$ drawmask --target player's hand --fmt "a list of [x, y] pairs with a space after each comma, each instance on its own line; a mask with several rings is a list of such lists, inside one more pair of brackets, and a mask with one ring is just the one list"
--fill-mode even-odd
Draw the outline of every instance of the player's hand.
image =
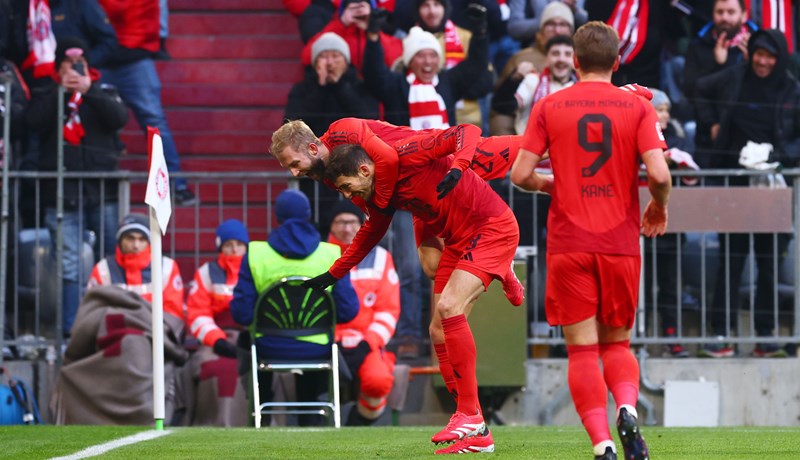
[[232, 358], [237, 358], [237, 349], [235, 345], [225, 339], [220, 338], [214, 343], [213, 348], [214, 352], [218, 355], [223, 357]]
[[442, 180], [437, 186], [436, 190], [438, 194], [437, 198], [441, 200], [454, 189], [460, 180], [463, 174], [461, 170], [457, 168], [453, 168], [448, 172]]
[[660, 236], [664, 234], [667, 226], [668, 214], [667, 207], [658, 203], [651, 199], [645, 209], [642, 219], [642, 232], [645, 236], [650, 237]]
[[327, 287], [332, 285], [339, 280], [327, 271], [315, 277], [304, 281], [301, 285], [305, 288], [317, 287], [323, 289], [327, 288]]
[[624, 91], [629, 92], [643, 98], [648, 101], [651, 101], [653, 97], [652, 93], [647, 87], [639, 85], [635, 83], [631, 83], [620, 87], [619, 88]]

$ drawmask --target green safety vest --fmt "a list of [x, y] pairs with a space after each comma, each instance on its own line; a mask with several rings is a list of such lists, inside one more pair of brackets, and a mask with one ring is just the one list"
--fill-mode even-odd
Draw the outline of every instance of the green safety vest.
[[[325, 242], [321, 242], [316, 250], [304, 259], [291, 259], [283, 257], [278, 253], [266, 242], [251, 242], [248, 247], [247, 257], [253, 280], [259, 296], [274, 283], [285, 277], [294, 276], [305, 276], [310, 278], [318, 275], [328, 270], [333, 263], [341, 256], [341, 247]], [[327, 334], [316, 334], [311, 336], [296, 337], [297, 340], [324, 345], [328, 344], [330, 340]], [[333, 288], [328, 286], [329, 291]]]
[[291, 259], [283, 257], [278, 253], [266, 242], [251, 242], [248, 247], [247, 258], [256, 289], [259, 295], [274, 283], [285, 277], [292, 276], [305, 276], [310, 278], [318, 275], [328, 270], [331, 266], [341, 255], [341, 251], [339, 247], [333, 244], [321, 242], [316, 250], [304, 259]]

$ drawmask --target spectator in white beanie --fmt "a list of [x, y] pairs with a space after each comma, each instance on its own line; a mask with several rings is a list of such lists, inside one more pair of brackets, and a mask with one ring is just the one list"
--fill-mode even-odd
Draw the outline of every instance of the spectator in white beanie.
[[470, 5], [473, 33], [469, 47], [470, 52], [466, 59], [452, 68], [444, 69], [445, 58], [443, 48], [436, 37], [418, 27], [412, 27], [403, 43], [402, 63], [408, 72], [393, 72], [384, 64], [384, 51], [377, 33], [368, 33], [364, 54], [363, 72], [365, 84], [384, 106], [385, 120], [393, 124], [409, 126], [414, 129], [445, 128], [457, 124], [455, 114], [456, 102], [462, 99], [477, 99], [491, 92], [493, 75], [489, 68], [488, 37], [486, 31], [486, 9], [478, 5]]

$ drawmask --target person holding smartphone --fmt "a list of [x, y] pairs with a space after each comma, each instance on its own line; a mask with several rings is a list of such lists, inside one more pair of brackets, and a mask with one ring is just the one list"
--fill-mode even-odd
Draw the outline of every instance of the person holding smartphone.
[[[99, 84], [100, 73], [91, 67], [88, 58], [88, 47], [83, 40], [73, 37], [62, 37], [58, 39], [55, 59], [55, 72], [50, 83], [33, 90], [32, 99], [25, 117], [28, 125], [38, 134], [40, 143], [40, 171], [55, 171], [58, 165], [57, 151], [59, 142], [63, 142], [63, 169], [68, 172], [117, 171], [120, 153], [117, 133], [128, 121], [128, 111], [114, 87]], [[93, 230], [98, 236], [94, 254], [98, 258], [114, 253], [118, 217], [117, 204], [117, 181], [108, 179], [64, 180], [63, 249], [63, 332], [68, 335], [80, 302], [80, 286], [86, 282], [89, 273], [80, 273], [81, 262], [80, 256], [85, 230]], [[42, 205], [45, 209], [45, 225], [50, 232], [52, 241], [56, 240], [56, 179], [41, 181]], [[59, 86], [64, 88], [64, 116], [58, 113]], [[63, 122], [63, 139], [58, 139], [56, 125]]]

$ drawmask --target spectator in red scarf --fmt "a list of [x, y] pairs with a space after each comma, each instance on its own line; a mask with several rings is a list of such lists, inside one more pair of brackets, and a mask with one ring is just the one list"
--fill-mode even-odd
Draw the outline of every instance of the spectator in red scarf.
[[[432, 33], [439, 41], [444, 51], [444, 69], [450, 69], [466, 59], [469, 49], [469, 43], [472, 35], [470, 31], [456, 25], [451, 19], [452, 7], [449, 0], [415, 0], [416, 8], [414, 12], [416, 24], [425, 31]], [[460, 101], [456, 110], [456, 124], [469, 123], [481, 127], [481, 114], [478, 101], [472, 99]]]
[[[53, 172], [57, 167], [57, 153], [59, 141], [55, 127], [59, 119], [58, 108], [58, 85], [65, 89], [65, 112], [63, 165], [66, 172], [99, 171], [117, 171], [120, 153], [117, 133], [128, 121], [128, 111], [115, 89], [98, 83], [100, 73], [89, 66], [87, 44], [73, 36], [59, 39], [55, 57], [56, 73], [49, 85], [34, 90], [32, 100], [26, 115], [26, 122], [38, 134], [40, 141], [40, 169]], [[113, 254], [116, 243], [114, 230], [117, 226], [116, 180], [64, 180], [63, 250], [63, 330], [66, 335], [71, 328], [79, 303], [79, 282], [86, 280], [87, 272], [81, 280], [79, 276], [79, 256], [83, 243], [83, 230], [93, 230], [102, 237], [96, 254]], [[50, 229], [52, 241], [56, 240], [57, 219], [56, 212], [56, 180], [43, 180], [42, 185], [42, 203], [45, 209], [45, 225]]]
[[392, 124], [410, 126], [415, 129], [442, 128], [455, 125], [455, 102], [465, 98], [479, 98], [491, 91], [491, 72], [488, 65], [488, 43], [486, 11], [482, 6], [473, 4], [469, 6], [474, 16], [473, 33], [470, 44], [471, 52], [464, 61], [449, 69], [444, 68], [445, 56], [440, 43], [432, 34], [414, 26], [403, 42], [403, 64], [407, 72], [392, 72], [385, 63], [385, 55], [377, 33], [369, 33], [364, 55], [364, 81], [372, 93], [384, 104], [385, 118]]

